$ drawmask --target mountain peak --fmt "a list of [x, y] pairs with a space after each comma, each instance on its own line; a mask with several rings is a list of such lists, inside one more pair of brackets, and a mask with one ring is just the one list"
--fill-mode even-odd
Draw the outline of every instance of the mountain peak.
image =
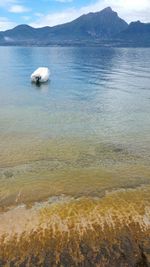
[[113, 12], [112, 8], [109, 6], [105, 8], [100, 12]]
[[32, 27], [26, 24], [21, 24], [17, 26], [13, 29], [22, 29], [23, 30], [28, 29], [32, 29]]
[[129, 26], [132, 25], [136, 25], [134, 24], [138, 25], [143, 23], [139, 20], [136, 21], [134, 21], [129, 24]]

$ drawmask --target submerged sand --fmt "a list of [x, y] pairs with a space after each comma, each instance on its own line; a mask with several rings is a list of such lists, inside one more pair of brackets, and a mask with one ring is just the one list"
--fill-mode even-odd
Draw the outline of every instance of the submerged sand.
[[150, 171], [148, 149], [141, 153], [132, 147], [116, 143], [96, 142], [80, 140], [46, 140], [33, 142], [31, 135], [28, 143], [26, 139], [18, 140], [12, 136], [13, 142], [6, 136], [3, 143], [3, 152], [0, 157], [0, 266], [39, 266], [43, 267], [54, 266], [109, 266], [113, 267], [128, 266], [150, 266], [150, 253], [149, 249], [150, 241]]
[[28, 209], [24, 206], [13, 209], [0, 216], [0, 223], [3, 217], [3, 230], [0, 234], [0, 261], [3, 266], [97, 266], [149, 266], [150, 262], [150, 252], [149, 248], [150, 242], [150, 187], [143, 187], [135, 189], [125, 190], [124, 189], [112, 192], [107, 192], [105, 196], [101, 198], [83, 197], [75, 199], [63, 196], [50, 199], [42, 204], [36, 204], [32, 209]]

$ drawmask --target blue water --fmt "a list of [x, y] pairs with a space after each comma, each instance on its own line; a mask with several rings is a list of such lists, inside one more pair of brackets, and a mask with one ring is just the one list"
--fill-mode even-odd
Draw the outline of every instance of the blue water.
[[[0, 47], [0, 74], [1, 80], [0, 89], [0, 202], [4, 205], [16, 205], [16, 201], [22, 192], [18, 203], [36, 201], [60, 194], [86, 195], [90, 194], [98, 196], [101, 191], [138, 186], [149, 182], [150, 142], [150, 49], [114, 48], [80, 48], [76, 47], [68, 48], [53, 47], [45, 48]], [[30, 81], [30, 74], [40, 66], [47, 66], [51, 72], [51, 80], [47, 83], [37, 86]]]
[[[12, 47], [0, 47], [0, 54], [1, 61], [0, 68], [1, 80], [0, 91], [0, 133], [4, 134], [33, 132], [40, 136], [56, 136], [61, 137], [68, 136], [87, 138], [101, 138], [104, 140], [116, 141], [132, 143], [137, 142], [144, 144], [149, 141], [150, 123], [150, 49], [139, 49], [83, 48], [34, 48]], [[30, 83], [30, 75], [38, 66], [46, 66], [50, 68], [51, 72], [51, 81], [38, 87]]]

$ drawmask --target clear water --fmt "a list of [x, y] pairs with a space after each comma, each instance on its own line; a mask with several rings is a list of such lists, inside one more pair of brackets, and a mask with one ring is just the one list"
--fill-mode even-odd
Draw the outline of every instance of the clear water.
[[[150, 109], [150, 49], [113, 49], [91, 48], [21, 48], [15, 47], [11, 48], [7, 48], [0, 47], [0, 54], [1, 62], [0, 71], [1, 75], [0, 96], [0, 118], [1, 134], [33, 132], [39, 135], [52, 137], [55, 136], [77, 136], [85, 138], [88, 136], [93, 138], [100, 137], [111, 141], [121, 139], [127, 139], [130, 143], [134, 138], [138, 141], [142, 142], [141, 138], [148, 138], [150, 130], [150, 121], [149, 117]], [[46, 66], [50, 68], [51, 72], [51, 82], [37, 87], [30, 83], [30, 75], [38, 66]]]
[[[34, 194], [31, 189], [35, 187], [36, 192], [47, 190], [47, 183], [51, 184], [55, 181], [53, 188], [44, 195], [41, 192], [41, 198], [63, 193], [76, 194], [77, 192], [81, 194], [98, 192], [102, 189], [106, 189], [120, 187], [137, 185], [149, 182], [150, 136], [150, 49], [114, 48], [80, 48], [76, 47], [68, 48], [53, 47], [47, 48], [1, 47], [0, 52], [1, 63], [0, 68], [0, 75], [1, 79], [0, 90], [0, 154], [1, 198], [3, 203], [4, 199], [10, 198], [9, 203], [14, 203], [16, 196], [20, 190], [26, 190], [30, 195]], [[30, 82], [30, 74], [40, 66], [48, 66], [51, 71], [51, 81], [38, 87]], [[113, 167], [115, 172], [109, 179], [102, 179], [105, 175], [103, 171], [110, 174]], [[82, 179], [83, 185], [81, 185], [81, 176], [88, 179]], [[27, 201], [28, 197], [20, 201]]]

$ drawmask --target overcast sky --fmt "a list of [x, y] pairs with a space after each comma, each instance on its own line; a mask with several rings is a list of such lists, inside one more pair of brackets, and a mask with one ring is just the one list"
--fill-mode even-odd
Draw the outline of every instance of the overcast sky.
[[108, 6], [111, 6], [113, 10], [117, 11], [119, 16], [126, 20], [128, 22], [139, 20], [146, 22], [150, 22], [150, 0], [0, 0], [0, 30], [5, 30], [13, 27], [19, 24], [28, 24], [34, 27], [51, 26], [64, 23], [72, 20], [78, 17], [83, 14], [90, 12], [100, 11], [102, 9]]

